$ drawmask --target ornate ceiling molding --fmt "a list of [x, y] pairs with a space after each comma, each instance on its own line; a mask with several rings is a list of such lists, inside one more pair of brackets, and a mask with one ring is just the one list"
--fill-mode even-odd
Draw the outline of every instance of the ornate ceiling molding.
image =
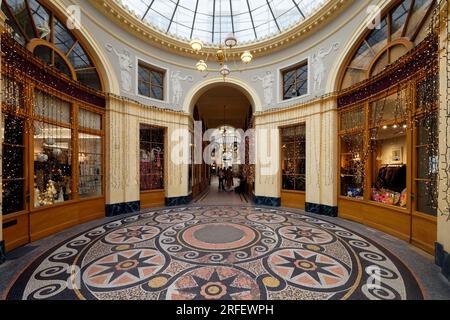
[[[259, 56], [263, 56], [288, 47], [300, 41], [324, 26], [355, 0], [328, 0], [316, 13], [287, 30], [269, 37], [250, 43], [244, 43], [228, 51], [229, 57], [239, 59], [243, 51], [250, 51], [255, 57]], [[96, 8], [106, 16], [110, 18], [119, 26], [153, 45], [177, 54], [194, 58], [205, 57], [209, 54], [216, 54], [217, 46], [208, 46], [203, 49], [201, 53], [196, 53], [191, 49], [188, 39], [177, 38], [157, 29], [149, 24], [141, 21], [131, 12], [128, 11], [114, 0], [89, 0]]]

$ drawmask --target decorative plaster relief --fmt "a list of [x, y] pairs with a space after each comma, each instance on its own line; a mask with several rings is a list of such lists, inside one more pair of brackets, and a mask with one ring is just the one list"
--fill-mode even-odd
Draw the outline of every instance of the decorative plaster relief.
[[181, 83], [181, 81], [188, 81], [192, 83], [194, 79], [193, 78], [192, 76], [181, 76], [181, 72], [179, 71], [175, 71], [171, 73], [172, 89], [172, 101], [174, 106], [180, 106], [181, 99], [183, 95], [183, 89]]
[[340, 42], [336, 42], [331, 45], [329, 49], [322, 48], [316, 53], [314, 53], [311, 59], [311, 66], [313, 74], [314, 91], [318, 91], [322, 89], [323, 85], [323, 81], [326, 75], [327, 70], [324, 63], [324, 58], [333, 52], [339, 50], [340, 46]]
[[131, 92], [132, 90], [132, 74], [133, 66], [131, 57], [129, 51], [125, 49], [124, 48], [123, 53], [118, 52], [111, 44], [106, 44], [106, 48], [108, 52], [113, 52], [118, 56], [121, 73], [121, 86], [123, 90], [127, 92]]
[[255, 75], [252, 79], [253, 82], [260, 81], [262, 82], [262, 85], [264, 93], [264, 101], [266, 105], [267, 106], [271, 106], [273, 105], [273, 101], [274, 95], [273, 96], [275, 78], [271, 71], [267, 71], [265, 76], [260, 77]]

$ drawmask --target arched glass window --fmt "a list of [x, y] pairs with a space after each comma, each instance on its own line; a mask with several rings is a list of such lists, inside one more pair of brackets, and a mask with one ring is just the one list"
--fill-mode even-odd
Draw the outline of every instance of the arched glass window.
[[387, 66], [395, 62], [425, 38], [428, 26], [427, 20], [431, 17], [431, 12], [437, 0], [401, 0], [398, 4], [391, 7], [382, 17], [380, 24], [374, 29], [369, 31], [365, 36], [355, 47], [354, 55], [348, 64], [342, 78], [341, 89], [344, 89], [369, 78], [381, 72]]
[[102, 90], [101, 82], [96, 68], [87, 52], [66, 25], [51, 11], [37, 0], [3, 0], [1, 6], [1, 10], [7, 15], [7, 22], [13, 30], [13, 35], [16, 41], [29, 50], [37, 57], [63, 74], [70, 78], [78, 81], [90, 87], [98, 90]]

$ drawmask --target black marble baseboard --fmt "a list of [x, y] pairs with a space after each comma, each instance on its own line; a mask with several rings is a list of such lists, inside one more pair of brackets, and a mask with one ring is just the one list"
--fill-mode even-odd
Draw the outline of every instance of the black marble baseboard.
[[4, 263], [6, 260], [6, 256], [5, 243], [3, 239], [1, 242], [0, 240], [0, 264]]
[[334, 207], [326, 205], [310, 203], [306, 202], [305, 207], [305, 211], [311, 213], [328, 216], [333, 217], [337, 217], [338, 215], [338, 207]]
[[174, 197], [166, 198], [165, 201], [166, 206], [179, 206], [186, 205], [190, 204], [193, 200], [192, 195], [187, 195], [189, 196]]
[[443, 275], [450, 281], [450, 257], [449, 253], [445, 251], [443, 245], [439, 243], [435, 243], [435, 262], [441, 269]]
[[268, 197], [262, 196], [257, 196], [255, 195], [253, 200], [255, 205], [260, 205], [276, 207], [280, 207], [281, 205], [281, 198]]
[[106, 215], [107, 217], [111, 217], [140, 211], [140, 201], [135, 201], [131, 202], [121, 203], [111, 204], [107, 204], [105, 208]]

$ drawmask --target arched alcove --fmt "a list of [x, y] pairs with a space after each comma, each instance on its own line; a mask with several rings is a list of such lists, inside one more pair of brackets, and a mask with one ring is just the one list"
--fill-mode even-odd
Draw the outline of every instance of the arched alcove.
[[262, 105], [261, 101], [255, 90], [245, 82], [241, 80], [233, 78], [229, 78], [225, 80], [221, 77], [216, 77], [210, 78], [200, 82], [189, 91], [186, 96], [184, 100], [183, 107], [183, 111], [192, 115], [193, 115], [194, 106], [198, 100], [204, 93], [213, 88], [222, 86], [226, 86], [234, 88], [238, 90], [247, 97], [252, 106], [253, 112], [261, 111]]

